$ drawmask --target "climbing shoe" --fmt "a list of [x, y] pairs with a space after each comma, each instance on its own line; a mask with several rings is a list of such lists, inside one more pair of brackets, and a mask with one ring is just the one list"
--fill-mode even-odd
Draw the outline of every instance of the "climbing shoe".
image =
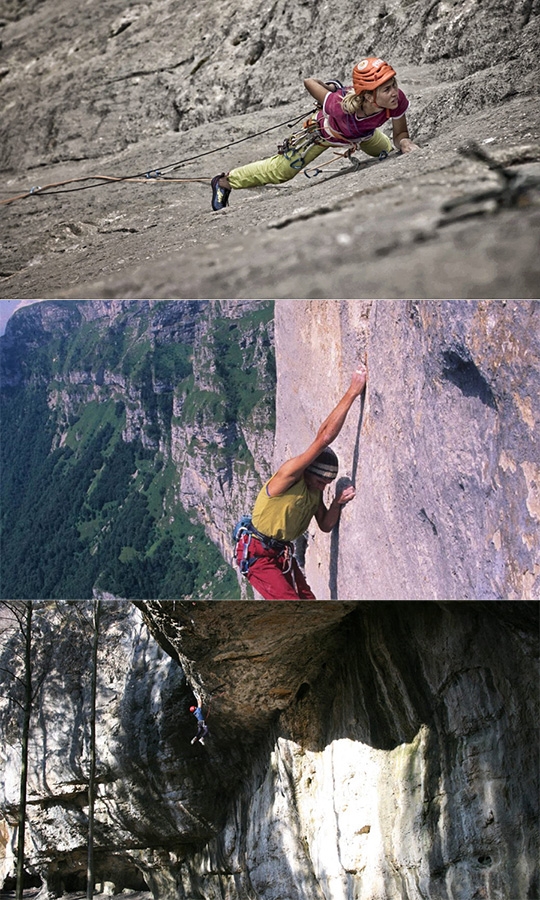
[[229, 188], [225, 188], [219, 185], [219, 180], [223, 177], [225, 173], [221, 173], [220, 175], [216, 175], [211, 181], [212, 189], [212, 210], [219, 210], [228, 206], [228, 201], [231, 190]]

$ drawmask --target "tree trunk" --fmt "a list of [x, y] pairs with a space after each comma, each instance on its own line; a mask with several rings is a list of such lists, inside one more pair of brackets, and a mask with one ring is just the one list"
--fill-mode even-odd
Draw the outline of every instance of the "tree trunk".
[[25, 837], [26, 816], [29, 730], [32, 707], [32, 661], [31, 657], [32, 637], [32, 617], [33, 611], [32, 602], [28, 601], [25, 605], [25, 609], [23, 631], [25, 643], [24, 700], [24, 709], [22, 735], [20, 784], [20, 794], [18, 824], [17, 864], [16, 877], [16, 900], [22, 900], [24, 885]]
[[92, 900], [95, 883], [94, 858], [94, 820], [95, 796], [96, 748], [96, 702], [99, 632], [101, 609], [101, 600], [94, 600], [92, 659], [91, 703], [90, 716], [90, 763], [88, 793], [88, 846], [87, 869], [87, 887], [86, 896], [87, 900]]

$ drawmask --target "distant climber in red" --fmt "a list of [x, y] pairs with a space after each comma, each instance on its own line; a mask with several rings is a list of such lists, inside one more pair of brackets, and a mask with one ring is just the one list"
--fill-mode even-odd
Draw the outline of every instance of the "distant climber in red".
[[339, 492], [328, 508], [324, 504], [323, 491], [338, 475], [338, 458], [329, 445], [339, 435], [353, 402], [364, 392], [368, 370], [362, 365], [353, 373], [350, 387], [319, 429], [316, 438], [305, 452], [285, 462], [263, 487], [258, 496], [251, 516], [244, 516], [234, 528], [235, 557], [241, 572], [265, 600], [316, 599], [309, 586], [293, 554], [293, 542], [305, 532], [314, 515], [320, 530], [330, 532], [338, 523], [342, 507], [355, 497], [355, 489], [351, 484]]
[[190, 711], [195, 717], [197, 721], [197, 733], [190, 743], [195, 744], [197, 741], [204, 746], [204, 739], [208, 734], [208, 727], [206, 724], [205, 718], [200, 701], [199, 701], [197, 706], [191, 706]]

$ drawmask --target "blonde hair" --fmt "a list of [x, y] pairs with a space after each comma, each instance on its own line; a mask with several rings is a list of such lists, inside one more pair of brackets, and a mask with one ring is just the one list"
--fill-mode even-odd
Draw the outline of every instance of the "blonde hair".
[[[354, 115], [361, 113], [368, 94], [370, 94], [373, 100], [377, 89], [370, 91], [365, 90], [359, 93], [355, 92], [354, 88], [351, 88], [341, 100], [341, 107], [344, 112]], [[394, 78], [397, 87], [397, 79]]]
[[361, 112], [368, 92], [364, 91], [359, 94], [358, 95], [352, 87], [341, 100], [341, 107], [344, 112], [354, 115]]

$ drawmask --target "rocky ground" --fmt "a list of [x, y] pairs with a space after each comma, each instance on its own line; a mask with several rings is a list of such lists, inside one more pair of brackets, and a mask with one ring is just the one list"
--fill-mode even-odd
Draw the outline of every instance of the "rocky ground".
[[[151, 900], [152, 896], [152, 892], [133, 892], [127, 890], [121, 894], [116, 895], [104, 894], [94, 894], [94, 900], [105, 900], [106, 897], [109, 900], [114, 896], [118, 896], [123, 898], [123, 900]], [[40, 889], [28, 889], [23, 892], [23, 900], [38, 900], [40, 893]], [[69, 893], [63, 895], [63, 900], [85, 900], [87, 893]], [[10, 892], [0, 892], [0, 900], [15, 900], [15, 891]]]
[[[538, 297], [539, 271], [537, 248], [540, 219], [540, 107], [533, 76], [537, 49], [536, 2], [525, 2], [517, 21], [515, 7], [504, 0], [490, 0], [488, 7], [391, 0], [345, 34], [328, 7], [307, 0], [287, 19], [287, 7], [279, 0], [270, 9], [255, 0], [226, 4], [203, 25], [205, 3], [197, 12], [183, 10], [186, 28], [177, 30], [183, 4], [153, 2], [125, 10], [117, 0], [106, 2], [92, 38], [93, 0], [82, 4], [79, 21], [62, 13], [62, 5], [45, 0], [5, 20], [3, 83], [7, 103], [2, 127], [2, 201], [39, 186], [96, 175], [143, 175], [135, 182], [81, 182], [63, 188], [86, 188], [68, 193], [38, 193], [3, 206], [0, 297], [169, 298], [363, 297], [506, 298]], [[406, 156], [393, 155], [383, 162], [364, 159], [357, 171], [328, 152], [318, 162], [330, 164], [310, 179], [301, 174], [288, 184], [233, 193], [230, 207], [216, 214], [210, 207], [210, 178], [216, 173], [270, 154], [290, 131], [288, 124], [312, 108], [301, 79], [308, 74], [346, 78], [359, 47], [382, 46], [397, 66], [400, 83], [412, 101], [409, 123], [420, 150]], [[353, 1], [344, 4], [343, 20], [358, 18]], [[485, 192], [488, 197], [460, 205], [464, 197]], [[335, 48], [330, 73], [323, 47]], [[143, 177], [158, 170], [172, 182]], [[473, 142], [492, 162], [470, 153]], [[196, 157], [177, 170], [173, 164]]]
[[[127, 890], [121, 894], [116, 895], [104, 894], [94, 894], [94, 900], [105, 900], [105, 898], [111, 899], [112, 896], [119, 896], [124, 898], [124, 900], [151, 900], [152, 896], [152, 892], [133, 892]], [[23, 892], [24, 900], [38, 900], [41, 889], [28, 889]], [[63, 900], [85, 900], [87, 893], [69, 893], [63, 895]], [[16, 895], [14, 891], [12, 892], [0, 892], [0, 900], [14, 900]]]

